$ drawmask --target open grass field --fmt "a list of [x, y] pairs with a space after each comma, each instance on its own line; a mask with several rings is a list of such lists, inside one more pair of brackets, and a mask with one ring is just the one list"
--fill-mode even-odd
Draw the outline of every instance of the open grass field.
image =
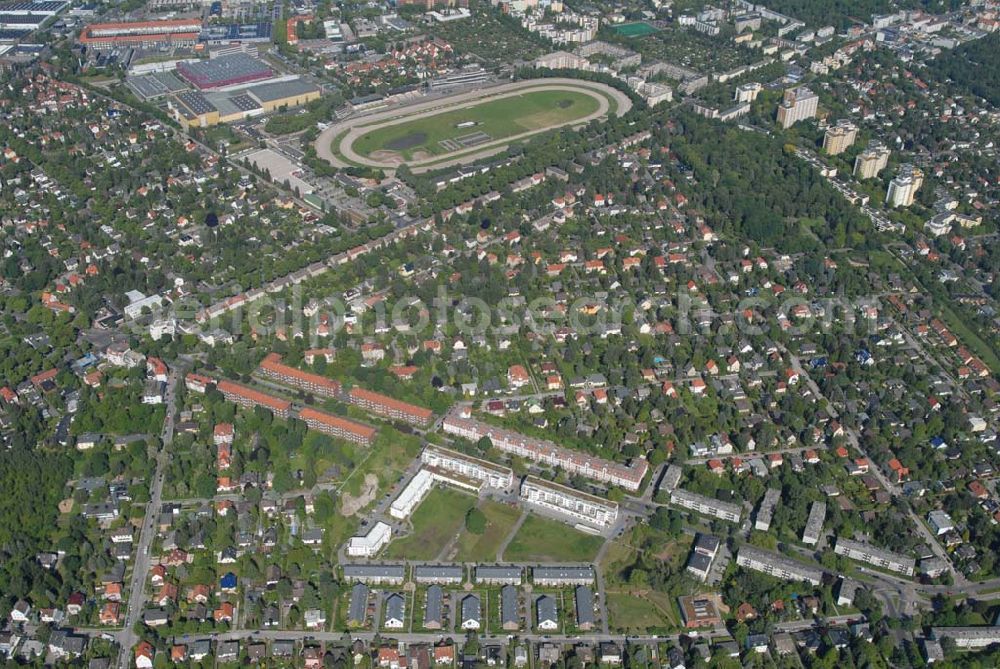
[[509, 545], [503, 557], [505, 561], [518, 562], [592, 562], [604, 541], [603, 537], [582, 533], [561, 522], [531, 515], [525, 521]]
[[654, 591], [645, 591], [638, 593], [617, 591], [613, 592], [609, 591], [607, 595], [607, 606], [610, 629], [625, 632], [638, 633], [665, 629], [676, 625], [671, 603], [667, 595]]
[[413, 529], [413, 533], [391, 543], [385, 553], [388, 558], [419, 560], [431, 560], [436, 558], [438, 554], [456, 535], [463, 527], [466, 514], [475, 505], [476, 499], [470, 495], [449, 488], [435, 487], [414, 512], [410, 519]]
[[599, 102], [592, 95], [582, 92], [563, 90], [538, 90], [487, 101], [464, 109], [446, 112], [406, 122], [374, 128], [358, 137], [352, 148], [360, 155], [368, 157], [381, 152], [390, 152], [401, 155], [407, 160], [437, 155], [472, 148], [479, 144], [508, 137], [522, 133], [560, 125], [588, 116], [599, 109]]
[[497, 551], [500, 547], [519, 517], [520, 511], [507, 505], [486, 500], [479, 507], [488, 520], [484, 534], [478, 535], [463, 531], [457, 546], [458, 551], [455, 559], [464, 562], [487, 562], [495, 560]]

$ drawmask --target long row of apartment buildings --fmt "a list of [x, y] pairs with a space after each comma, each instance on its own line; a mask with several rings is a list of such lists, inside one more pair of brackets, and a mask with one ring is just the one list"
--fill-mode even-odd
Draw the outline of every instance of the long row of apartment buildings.
[[[298, 416], [311, 429], [360, 445], [370, 445], [378, 432], [372, 427], [308, 407], [299, 412]], [[275, 416], [284, 419], [292, 418], [293, 412], [291, 402], [262, 392], [247, 386], [227, 380], [220, 380], [215, 384], [226, 400], [245, 408], [253, 408], [259, 406], [273, 412]], [[189, 388], [205, 388], [207, 384], [214, 381], [210, 378], [197, 375], [189, 375], [187, 383]]]
[[644, 459], [637, 459], [629, 466], [566, 449], [546, 440], [534, 438], [471, 418], [471, 412], [467, 407], [451, 410], [445, 418], [442, 425], [445, 432], [474, 442], [484, 437], [489, 438], [493, 446], [504, 452], [552, 467], [559, 467], [571, 475], [577, 475], [599, 482], [622, 487], [630, 491], [637, 491], [648, 470], [648, 462]]
[[264, 376], [279, 383], [285, 384], [316, 395], [333, 398], [339, 398], [341, 394], [341, 383], [316, 374], [306, 372], [282, 363], [280, 354], [274, 353], [269, 353], [260, 364], [258, 371]]

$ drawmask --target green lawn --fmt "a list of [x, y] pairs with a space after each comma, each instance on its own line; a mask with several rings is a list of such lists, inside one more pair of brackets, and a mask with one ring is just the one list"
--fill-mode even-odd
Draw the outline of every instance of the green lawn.
[[487, 523], [484, 533], [478, 536], [465, 531], [459, 539], [456, 560], [463, 562], [487, 562], [495, 560], [497, 551], [515, 524], [520, 514], [519, 510], [503, 504], [486, 500], [479, 507], [486, 517]]
[[435, 558], [442, 549], [463, 527], [466, 514], [475, 504], [476, 500], [471, 495], [447, 488], [438, 487], [431, 491], [410, 518], [414, 533], [390, 543], [385, 556], [392, 558], [402, 558], [414, 560], [430, 560]]
[[525, 132], [561, 125], [587, 116], [597, 111], [600, 103], [591, 94], [573, 91], [529, 91], [519, 95], [488, 101], [464, 109], [442, 113], [429, 117], [374, 129], [356, 139], [352, 147], [360, 155], [369, 156], [376, 151], [385, 150], [398, 152], [406, 159], [438, 155], [476, 146], [472, 144], [460, 148], [444, 146], [440, 142], [483, 133], [489, 136], [487, 141], [500, 139]]
[[670, 611], [670, 603], [667, 595], [652, 590], [638, 594], [623, 592], [608, 592], [607, 597], [607, 607], [610, 627], [614, 630], [633, 633], [665, 629], [674, 625], [673, 617]]
[[582, 533], [561, 522], [531, 515], [526, 520], [509, 545], [503, 557], [505, 561], [518, 562], [590, 562], [595, 558], [604, 541], [603, 537]]

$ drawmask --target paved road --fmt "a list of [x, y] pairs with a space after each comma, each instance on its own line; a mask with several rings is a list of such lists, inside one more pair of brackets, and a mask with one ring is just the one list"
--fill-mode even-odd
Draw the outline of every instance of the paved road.
[[166, 391], [166, 415], [161, 434], [162, 446], [158, 454], [149, 503], [145, 509], [135, 561], [129, 587], [128, 602], [123, 630], [117, 636], [120, 645], [118, 663], [120, 669], [126, 669], [130, 666], [133, 646], [138, 640], [134, 630], [135, 625], [139, 620], [146, 601], [145, 585], [147, 575], [151, 566], [150, 546], [156, 534], [155, 523], [160, 510], [165, 470], [169, 448], [173, 438], [174, 426], [174, 417], [176, 410], [176, 388], [180, 374], [180, 368], [176, 365], [170, 374]]
[[[331, 125], [319, 135], [315, 143], [316, 155], [336, 167], [342, 168], [350, 166], [333, 154], [333, 140], [346, 132], [345, 141], [341, 141], [341, 150], [351, 162], [377, 168], [393, 169], [399, 165], [392, 161], [379, 161], [359, 155], [349, 145], [373, 125], [389, 126], [435, 115], [443, 110], [470, 106], [487, 98], [498, 98], [518, 95], [528, 88], [539, 91], [551, 90], [584, 91], [599, 99], [599, 107], [597, 111], [583, 118], [562, 125], [581, 125], [606, 115], [610, 111], [609, 97], [615, 100], [618, 114], [622, 115], [631, 109], [632, 102], [625, 94], [604, 84], [574, 79], [547, 78], [506, 83], [444, 98], [348, 119]], [[433, 156], [423, 160], [410, 161], [411, 169], [416, 172], [473, 162], [502, 151], [510, 143], [550, 129], [546, 128], [522, 133], [476, 147], [475, 151], [441, 162], [442, 156]]]

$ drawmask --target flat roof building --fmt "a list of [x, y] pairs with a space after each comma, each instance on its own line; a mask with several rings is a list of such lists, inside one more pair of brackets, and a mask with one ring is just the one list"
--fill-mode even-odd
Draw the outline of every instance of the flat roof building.
[[628, 466], [587, 455], [561, 447], [549, 441], [526, 436], [510, 430], [499, 428], [463, 415], [462, 409], [453, 409], [445, 418], [442, 425], [444, 432], [475, 442], [484, 437], [489, 438], [493, 446], [504, 452], [552, 467], [561, 468], [571, 475], [576, 474], [595, 481], [620, 486], [631, 491], [637, 491], [648, 469], [648, 462], [643, 459], [636, 459], [632, 465]]
[[783, 101], [779, 104], [777, 112], [777, 120], [783, 129], [787, 129], [799, 121], [814, 118], [818, 109], [818, 96], [809, 89], [803, 86], [785, 90]]
[[195, 62], [179, 62], [176, 69], [179, 76], [201, 90], [220, 88], [262, 80], [272, 77], [274, 72], [266, 63], [245, 53], [235, 53]]
[[392, 517], [402, 520], [408, 518], [433, 487], [434, 477], [428, 470], [421, 468], [400, 493], [390, 506], [389, 512]]
[[742, 514], [742, 507], [737, 504], [724, 502], [698, 494], [686, 491], [682, 489], [672, 491], [670, 499], [672, 504], [707, 515], [731, 522], [739, 522]]
[[854, 176], [860, 180], [873, 178], [879, 174], [887, 165], [890, 154], [890, 150], [883, 144], [879, 142], [871, 142], [867, 148], [856, 157], [854, 168]]
[[200, 19], [176, 19], [168, 20], [101, 23], [94, 23], [84, 28], [77, 40], [82, 44], [93, 49], [107, 49], [120, 47], [143, 48], [157, 48], [163, 46], [193, 46], [197, 41], [202, 25]]
[[996, 644], [1000, 644], [1000, 626], [963, 626], [961, 627], [931, 627], [931, 638], [938, 641], [948, 638], [952, 639], [959, 649], [980, 649]]
[[382, 522], [378, 522], [370, 528], [366, 535], [352, 537], [349, 541], [347, 547], [347, 555], [353, 557], [371, 557], [375, 555], [385, 546], [390, 542], [392, 533], [391, 528], [388, 524]]
[[438, 446], [428, 445], [421, 454], [421, 459], [425, 464], [470, 478], [481, 481], [489, 487], [499, 489], [509, 489], [513, 484], [514, 479], [512, 469], [495, 464], [488, 461]]
[[681, 596], [678, 601], [685, 628], [692, 629], [707, 627], [719, 627], [722, 623], [722, 619], [717, 606], [713, 598], [703, 595]]
[[875, 547], [869, 544], [840, 537], [836, 539], [835, 553], [852, 559], [874, 565], [887, 570], [912, 576], [914, 572], [915, 564], [915, 559], [896, 554], [886, 550]]
[[781, 497], [781, 489], [769, 488], [765, 493], [756, 513], [755, 522], [755, 529], [759, 531], [768, 531], [772, 520], [774, 511]]
[[761, 549], [748, 545], [744, 545], [739, 550], [736, 561], [737, 565], [787, 581], [804, 581], [816, 586], [821, 584], [824, 572], [819, 568], [811, 567], [777, 553]]
[[526, 476], [521, 485], [520, 496], [524, 502], [541, 507], [573, 522], [586, 524], [599, 528], [607, 528], [614, 524], [618, 517], [618, 504], [575, 489], [531, 476]]
[[838, 155], [842, 153], [852, 146], [856, 139], [858, 131], [858, 127], [848, 120], [840, 120], [835, 125], [829, 126], [825, 132], [823, 147], [828, 155]]
[[899, 172], [890, 182], [887, 193], [886, 200], [887, 205], [893, 208], [900, 207], [908, 207], [913, 204], [917, 192], [923, 184], [924, 174], [921, 169], [911, 164], [906, 164], [901, 167]]
[[705, 534], [698, 534], [694, 543], [686, 565], [686, 570], [703, 582], [707, 579], [721, 543], [717, 537]]
[[816, 545], [821, 537], [826, 513], [826, 506], [825, 502], [817, 501], [812, 504], [808, 518], [802, 536], [802, 542], [808, 545]]

